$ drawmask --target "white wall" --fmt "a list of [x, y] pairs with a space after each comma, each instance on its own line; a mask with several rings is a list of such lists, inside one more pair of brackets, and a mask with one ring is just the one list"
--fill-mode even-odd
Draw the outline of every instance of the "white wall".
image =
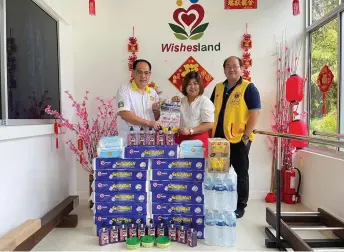
[[[0, 176], [1, 205], [0, 212], [0, 236], [31, 218], [40, 218], [68, 196], [72, 194], [76, 194], [76, 170], [74, 160], [69, 151], [64, 144], [65, 134], [59, 136], [60, 148], [55, 150], [55, 137], [53, 134], [53, 125], [35, 125], [33, 126], [0, 126], [0, 151], [1, 155]], [[60, 37], [61, 79], [62, 89], [67, 89], [74, 92], [73, 68], [72, 33], [72, 28], [64, 22], [60, 22]], [[44, 7], [55, 17], [59, 16], [65, 18], [59, 10], [53, 5], [60, 0], [49, 0], [49, 3], [42, 0], [36, 0]], [[63, 96], [62, 103], [62, 112], [72, 116], [69, 103]]]
[[342, 185], [344, 174], [344, 154], [335, 156], [336, 155], [330, 155], [324, 151], [324, 153], [320, 152], [316, 153], [311, 151], [300, 151], [295, 155], [294, 164], [295, 167], [299, 167], [301, 156], [302, 158], [302, 166], [300, 170], [302, 175], [301, 196], [302, 203], [314, 211], [317, 211], [318, 208], [322, 208], [328, 211], [338, 217], [344, 219], [344, 200], [343, 202], [344, 188]]
[[[242, 50], [239, 46], [245, 29], [245, 23], [248, 22], [248, 31], [252, 34], [254, 47], [251, 51], [253, 62], [251, 73], [254, 82], [260, 91], [263, 109], [257, 128], [270, 130], [271, 118], [271, 112], [275, 102], [276, 92], [276, 59], [274, 55], [276, 48], [276, 42], [280, 42], [287, 28], [288, 42], [294, 42], [305, 31], [305, 15], [292, 16], [292, 1], [260, 0], [258, 10], [230, 11], [223, 9], [223, 0], [200, 0], [199, 2], [205, 9], [205, 20], [210, 23], [203, 39], [190, 43], [214, 44], [221, 42], [221, 52], [171, 53], [161, 53], [161, 43], [180, 43], [174, 36], [167, 23], [173, 21], [172, 14], [176, 7], [176, 0], [141, 0], [124, 1], [104, 0], [96, 1], [96, 16], [89, 16], [87, 0], [74, 0], [63, 6], [72, 12], [73, 40], [75, 63], [75, 91], [81, 97], [85, 90], [90, 90], [93, 97], [115, 95], [119, 86], [129, 80], [127, 61], [129, 54], [127, 50], [128, 39], [132, 32], [132, 26], [135, 25], [135, 35], [138, 39], [140, 47], [139, 58], [144, 58], [152, 62], [152, 79], [162, 88], [164, 97], [170, 97], [178, 93], [176, 89], [168, 80], [172, 73], [190, 56], [195, 57], [210, 73], [215, 79], [206, 90], [206, 94], [210, 95], [216, 83], [224, 79], [222, 64], [224, 59], [231, 55], [241, 56]], [[266, 137], [258, 136], [252, 146], [250, 157], [251, 157], [250, 177], [251, 181], [251, 198], [263, 198], [270, 187], [271, 154], [268, 148], [268, 142]], [[80, 195], [86, 196], [88, 192], [88, 179], [86, 173], [79, 169], [78, 188]], [[305, 13], [305, 9], [301, 5], [301, 12]], [[189, 1], [183, 1], [185, 5]], [[183, 44], [191, 44], [187, 41]]]

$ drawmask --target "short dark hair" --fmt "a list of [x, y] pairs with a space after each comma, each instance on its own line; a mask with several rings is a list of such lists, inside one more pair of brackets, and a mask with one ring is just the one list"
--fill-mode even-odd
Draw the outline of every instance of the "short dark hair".
[[138, 63], [143, 62], [148, 64], [150, 72], [152, 68], [151, 65], [152, 64], [148, 61], [143, 59], [137, 59], [133, 64], [133, 69], [136, 70], [136, 67]]
[[202, 95], [204, 92], [204, 88], [201, 77], [199, 73], [194, 71], [190, 71], [192, 72], [187, 73], [183, 79], [182, 87], [182, 91], [183, 95], [187, 96], [187, 94], [186, 89], [191, 79], [196, 79], [197, 82], [199, 86], [199, 91], [200, 89], [199, 95]]
[[226, 63], [229, 58], [233, 57], [237, 59], [239, 63], [239, 66], [242, 67], [243, 67], [243, 64], [242, 59], [236, 56], [231, 56], [227, 58], [226, 58], [223, 63], [223, 68], [225, 68]]

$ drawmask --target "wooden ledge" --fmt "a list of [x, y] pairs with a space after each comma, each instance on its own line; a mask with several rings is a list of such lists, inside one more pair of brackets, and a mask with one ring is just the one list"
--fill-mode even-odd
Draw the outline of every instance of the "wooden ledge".
[[39, 219], [28, 220], [14, 229], [9, 232], [4, 236], [0, 240], [0, 251], [29, 251], [37, 245], [52, 229], [56, 227], [63, 228], [72, 228], [76, 227], [78, 223], [78, 219], [77, 215], [69, 215], [69, 213], [79, 205], [79, 196], [69, 196], [54, 208], [41, 218]]

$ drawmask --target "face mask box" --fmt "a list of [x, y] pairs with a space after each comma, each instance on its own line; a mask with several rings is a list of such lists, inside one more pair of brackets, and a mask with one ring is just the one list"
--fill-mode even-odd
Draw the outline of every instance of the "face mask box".
[[147, 172], [145, 171], [140, 171], [122, 170], [97, 170], [99, 171], [95, 171], [95, 180], [98, 181], [116, 180], [117, 181], [119, 180], [124, 181], [133, 180], [142, 181], [146, 181], [147, 177]]
[[148, 159], [139, 159], [141, 160], [135, 159], [130, 159], [110, 158], [95, 158], [93, 161], [93, 166], [94, 170], [109, 169], [116, 169], [122, 170], [120, 169], [131, 170], [147, 170], [148, 168]]
[[164, 180], [179, 181], [183, 181], [188, 182], [197, 181], [202, 182], [204, 179], [204, 172], [200, 171], [192, 171], [172, 170], [161, 170], [156, 169], [151, 171], [151, 180]]
[[194, 204], [203, 204], [204, 202], [204, 195], [200, 194], [187, 194], [173, 193], [157, 192], [153, 192], [151, 198], [152, 198], [152, 202], [159, 203], [170, 203], [175, 204], [173, 203]]
[[165, 214], [180, 215], [203, 215], [204, 213], [204, 205], [202, 204], [194, 204], [190, 205], [182, 204], [156, 203], [152, 203], [152, 214], [165, 215]]
[[101, 202], [103, 203], [95, 203], [95, 206], [94, 211], [96, 215], [116, 215], [120, 214], [125, 215], [132, 215], [147, 214], [147, 204], [145, 203], [141, 204], [129, 203], [120, 202], [122, 203], [105, 202]]
[[126, 146], [124, 152], [125, 152], [124, 157], [130, 159], [143, 159], [141, 158], [150, 159], [155, 159], [159, 158], [166, 159], [173, 159], [178, 158], [178, 149], [179, 149], [178, 145], [165, 145], [163, 146]]
[[193, 194], [200, 194], [203, 192], [202, 189], [202, 182], [185, 182], [165, 181], [151, 181], [150, 183], [151, 191], [154, 192], [165, 192], [174, 193]]
[[147, 194], [146, 192], [140, 193], [127, 193], [120, 192], [116, 193], [94, 193], [93, 200], [93, 202], [117, 202], [136, 203], [146, 203], [147, 201]]
[[172, 215], [169, 214], [165, 215], [153, 215], [153, 219], [155, 223], [160, 223], [162, 219], [164, 222], [165, 223], [169, 223], [173, 220], [176, 226], [180, 226], [180, 225], [183, 220], [184, 225], [187, 227], [189, 227], [192, 222], [193, 226], [204, 226], [205, 221], [204, 223], [205, 217], [203, 216], [199, 216], [193, 215], [189, 216], [185, 215]]
[[169, 169], [174, 170], [178, 169], [187, 170], [191, 170], [204, 171], [205, 169], [205, 159], [203, 158], [198, 158], [194, 159], [192, 158], [188, 159], [184, 159], [180, 158], [181, 159], [156, 159], [152, 160], [152, 168], [153, 170], [157, 169], [161, 170], [162, 169]]
[[138, 192], [136, 193], [142, 192], [146, 192], [146, 181], [98, 181], [94, 181], [92, 186], [94, 191], [97, 193], [101, 193], [122, 192]]

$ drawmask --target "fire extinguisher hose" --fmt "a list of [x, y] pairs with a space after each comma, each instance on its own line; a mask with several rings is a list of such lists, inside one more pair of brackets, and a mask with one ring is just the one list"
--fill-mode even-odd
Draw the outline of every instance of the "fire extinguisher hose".
[[295, 170], [297, 170], [299, 176], [299, 180], [297, 190], [295, 195], [298, 196], [299, 196], [300, 189], [301, 183], [302, 178], [300, 170], [298, 168], [294, 167]]

